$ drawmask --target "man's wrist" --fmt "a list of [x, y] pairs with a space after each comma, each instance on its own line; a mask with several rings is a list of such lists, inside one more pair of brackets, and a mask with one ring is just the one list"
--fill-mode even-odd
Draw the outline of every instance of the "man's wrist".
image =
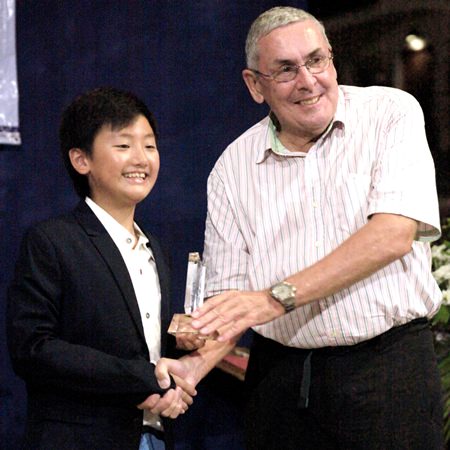
[[281, 305], [284, 309], [285, 313], [288, 313], [292, 311], [296, 308], [296, 301], [295, 296], [297, 288], [292, 284], [286, 281], [281, 282], [277, 283], [270, 288], [269, 291], [270, 296]]

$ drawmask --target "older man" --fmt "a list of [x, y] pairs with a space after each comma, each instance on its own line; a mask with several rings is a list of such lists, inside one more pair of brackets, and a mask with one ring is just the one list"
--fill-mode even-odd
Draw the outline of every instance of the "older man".
[[320, 449], [441, 449], [441, 426], [440, 387], [428, 319], [439, 309], [440, 293], [430, 271], [429, 243], [440, 235], [434, 167], [425, 136], [423, 114], [415, 99], [403, 91], [384, 87], [363, 88], [338, 85], [332, 50], [322, 25], [305, 11], [281, 6], [262, 13], [251, 26], [246, 45], [247, 66], [242, 75], [253, 99], [270, 106], [270, 114], [233, 142], [217, 161], [208, 181], [208, 208], [204, 254], [209, 273], [207, 285], [209, 300], [195, 315], [194, 326], [203, 333], [220, 332], [219, 340], [190, 355], [184, 368], [193, 366], [199, 379], [235, 338], [250, 326], [256, 331], [247, 377], [250, 394], [247, 418], [247, 448]]

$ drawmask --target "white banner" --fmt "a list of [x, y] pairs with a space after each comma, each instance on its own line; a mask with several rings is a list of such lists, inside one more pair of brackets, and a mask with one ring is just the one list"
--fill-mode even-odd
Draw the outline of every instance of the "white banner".
[[16, 58], [15, 23], [16, 19], [15, 8], [15, 0], [0, 0], [0, 24], [1, 28], [0, 33], [0, 144], [20, 145], [21, 142], [19, 130], [18, 101], [18, 86], [17, 81]]

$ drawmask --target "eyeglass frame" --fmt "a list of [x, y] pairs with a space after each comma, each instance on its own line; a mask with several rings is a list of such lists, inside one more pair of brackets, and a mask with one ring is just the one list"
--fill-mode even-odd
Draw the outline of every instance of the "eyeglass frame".
[[270, 74], [265, 74], [261, 72], [256, 69], [248, 69], [258, 75], [268, 78], [278, 83], [284, 83], [292, 81], [296, 78], [299, 72], [301, 67], [305, 67], [310, 74], [314, 75], [322, 73], [327, 70], [331, 62], [334, 58], [334, 56], [331, 48], [329, 48], [330, 56], [324, 57], [323, 58], [328, 61], [327, 65], [323, 69], [318, 72], [312, 72], [308, 66], [308, 62], [309, 64], [313, 57], [309, 59], [306, 63], [298, 65], [296, 64], [289, 64], [289, 66], [296, 68], [295, 74], [291, 80], [278, 80], [274, 78], [274, 74], [279, 73], [281, 69]]

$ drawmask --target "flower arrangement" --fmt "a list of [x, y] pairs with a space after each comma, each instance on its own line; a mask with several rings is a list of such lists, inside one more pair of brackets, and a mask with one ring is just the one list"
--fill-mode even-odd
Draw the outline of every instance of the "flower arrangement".
[[433, 274], [443, 294], [443, 299], [442, 304], [438, 312], [433, 319], [432, 326], [434, 334], [436, 350], [443, 388], [444, 404], [444, 431], [446, 443], [450, 443], [450, 218], [448, 218], [442, 227], [442, 237], [440, 241], [431, 247], [432, 254]]

